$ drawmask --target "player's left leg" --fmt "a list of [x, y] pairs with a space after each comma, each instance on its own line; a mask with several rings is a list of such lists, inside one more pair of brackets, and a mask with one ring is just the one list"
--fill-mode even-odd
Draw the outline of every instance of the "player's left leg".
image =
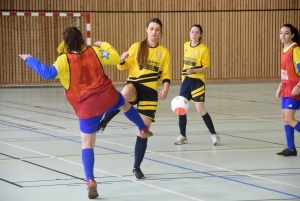
[[[136, 138], [135, 151], [134, 149], [135, 154], [134, 159], [134, 164], [132, 172], [133, 172], [134, 176], [136, 179], [140, 179], [144, 178], [144, 176], [143, 172], [142, 172], [140, 167], [146, 152], [148, 139], [146, 138], [144, 139], [138, 136]], [[150, 127], [152, 120], [148, 118], [142, 116], [142, 118], [148, 128]]]
[[276, 155], [281, 156], [297, 156], [297, 152], [294, 140], [294, 130], [300, 132], [300, 124], [295, 118], [295, 114], [297, 109], [298, 111], [300, 106], [300, 101], [296, 99], [283, 97], [281, 105], [282, 105], [282, 116], [284, 123], [284, 128], [286, 136], [286, 138], [287, 148], [280, 152], [276, 153]]
[[205, 109], [204, 105], [205, 101], [205, 84], [202, 80], [198, 79], [191, 79], [191, 94], [195, 103], [195, 104], [197, 111], [201, 116], [203, 120], [211, 134], [211, 137], [213, 145], [216, 145], [220, 143], [220, 138], [216, 132], [214, 126], [213, 122], [210, 115], [209, 114]]
[[93, 170], [94, 168], [94, 160], [95, 162], [94, 153], [94, 148], [96, 136], [96, 133], [89, 134], [85, 133], [81, 133], [82, 141], [82, 162], [84, 169], [85, 174], [88, 188], [88, 197], [91, 199], [98, 197], [99, 195], [97, 191], [97, 184], [94, 178]]

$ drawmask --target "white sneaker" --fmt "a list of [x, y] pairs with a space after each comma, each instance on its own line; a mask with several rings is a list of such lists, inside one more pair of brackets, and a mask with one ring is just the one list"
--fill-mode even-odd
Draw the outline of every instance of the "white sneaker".
[[175, 145], [179, 145], [188, 143], [188, 142], [187, 138], [181, 135], [180, 136], [179, 135], [177, 139], [174, 143]]
[[220, 137], [216, 134], [211, 134], [211, 138], [214, 146], [220, 143]]

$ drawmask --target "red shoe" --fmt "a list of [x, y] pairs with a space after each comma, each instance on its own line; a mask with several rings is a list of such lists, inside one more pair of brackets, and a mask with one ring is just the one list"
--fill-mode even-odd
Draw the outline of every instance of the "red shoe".
[[153, 133], [147, 128], [145, 128], [139, 131], [140, 132], [139, 135], [142, 139], [147, 138], [153, 136]]
[[87, 187], [88, 191], [88, 195], [89, 199], [93, 199], [98, 197], [99, 195], [97, 191], [97, 185], [96, 181], [92, 178], [88, 180], [87, 184], [88, 188]]

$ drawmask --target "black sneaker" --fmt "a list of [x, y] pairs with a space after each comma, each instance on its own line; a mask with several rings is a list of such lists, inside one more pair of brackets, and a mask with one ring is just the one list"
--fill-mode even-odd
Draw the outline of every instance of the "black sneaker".
[[134, 168], [132, 171], [134, 175], [135, 178], [138, 179], [143, 179], [144, 177], [144, 175], [141, 170], [140, 167], [136, 167], [138, 168]]
[[276, 153], [276, 155], [281, 156], [297, 156], [297, 150], [295, 149], [296, 150], [292, 150], [284, 149], [283, 151]]
[[106, 127], [106, 123], [105, 122], [101, 122], [100, 120], [100, 123], [98, 127], [97, 132], [100, 132], [98, 133], [103, 134], [104, 131]]

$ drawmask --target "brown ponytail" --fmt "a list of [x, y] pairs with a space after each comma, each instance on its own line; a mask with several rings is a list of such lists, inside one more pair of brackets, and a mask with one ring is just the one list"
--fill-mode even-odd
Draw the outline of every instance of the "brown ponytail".
[[149, 45], [147, 39], [147, 38], [141, 42], [140, 45], [140, 46], [137, 53], [137, 58], [138, 64], [143, 66], [147, 66], [147, 62], [149, 49]]
[[[149, 50], [148, 38], [147, 38], [141, 42], [140, 45], [140, 46], [137, 53], [137, 58], [138, 64], [143, 66], [147, 66], [147, 62]], [[161, 29], [162, 32], [162, 22], [157, 18], [153, 18], [148, 22], [146, 27], [148, 28], [149, 24], [153, 22], [154, 22], [160, 25]]]

